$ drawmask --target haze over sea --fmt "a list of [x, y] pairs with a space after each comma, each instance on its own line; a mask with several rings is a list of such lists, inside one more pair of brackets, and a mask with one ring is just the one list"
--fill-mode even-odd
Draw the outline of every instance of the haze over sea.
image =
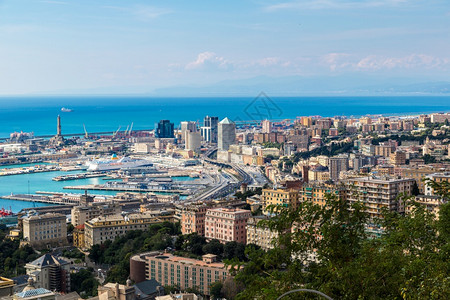
[[[79, 97], [41, 97], [0, 97], [0, 137], [8, 137], [11, 132], [18, 131], [33, 132], [37, 135], [45, 135], [56, 134], [56, 115], [61, 115], [63, 133], [82, 133], [84, 123], [88, 132], [115, 131], [120, 125], [122, 131], [133, 122], [133, 129], [153, 129], [155, 124], [162, 119], [168, 119], [175, 122], [175, 126], [179, 126], [179, 122], [185, 120], [199, 120], [201, 125], [204, 116], [211, 115], [221, 118], [228, 117], [233, 120], [250, 120], [245, 109], [250, 106], [253, 110], [257, 106], [262, 109], [261, 102], [252, 102], [256, 98], [249, 97], [217, 98], [219, 97], [187, 98], [112, 97], [91, 97], [87, 96]], [[450, 96], [359, 97], [272, 97], [268, 95], [278, 110], [272, 113], [272, 119], [293, 118], [306, 115], [337, 116], [359, 116], [369, 114], [400, 115], [450, 111]], [[62, 107], [73, 109], [73, 112], [61, 112]], [[263, 112], [263, 116], [269, 116]]]

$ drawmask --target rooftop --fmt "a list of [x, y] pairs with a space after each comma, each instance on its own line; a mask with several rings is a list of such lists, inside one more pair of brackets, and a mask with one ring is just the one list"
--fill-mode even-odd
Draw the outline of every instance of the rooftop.
[[45, 295], [50, 295], [54, 294], [50, 291], [46, 289], [42, 288], [39, 288], [35, 289], [29, 290], [16, 294], [16, 295], [21, 298], [28, 298]]
[[210, 267], [214, 268], [225, 269], [225, 264], [218, 262], [209, 263], [205, 262], [202, 260], [200, 260], [178, 256], [173, 255], [169, 253], [164, 253], [160, 255], [151, 255], [147, 256], [152, 258], [157, 259], [179, 263], [190, 265], [195, 265], [205, 267]]
[[65, 265], [70, 263], [66, 261], [65, 261], [47, 253], [47, 254], [44, 255], [33, 261], [27, 264], [36, 266], [43, 267], [56, 264], [59, 265]]

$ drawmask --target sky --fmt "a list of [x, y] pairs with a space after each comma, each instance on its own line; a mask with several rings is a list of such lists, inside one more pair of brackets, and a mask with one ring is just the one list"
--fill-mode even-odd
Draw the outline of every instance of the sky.
[[404, 78], [413, 82], [450, 81], [450, 0], [349, 0], [216, 1], [86, 0], [0, 0], [0, 95], [119, 93], [132, 94], [149, 93], [160, 88], [206, 86], [232, 80], [244, 82], [254, 77], [280, 78], [294, 76], [305, 78]]

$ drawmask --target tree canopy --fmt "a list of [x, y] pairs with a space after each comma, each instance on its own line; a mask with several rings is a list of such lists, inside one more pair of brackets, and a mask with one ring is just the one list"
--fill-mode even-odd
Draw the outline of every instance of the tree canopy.
[[[424, 207], [410, 199], [399, 199], [412, 207], [411, 213], [405, 214], [384, 210], [381, 218], [373, 226], [383, 229], [381, 236], [375, 237], [369, 234], [370, 224], [364, 205], [357, 203], [350, 206], [348, 202], [333, 195], [328, 195], [327, 205], [323, 207], [307, 202], [303, 203], [295, 210], [279, 207], [273, 207], [277, 216], [267, 221], [265, 225], [279, 233], [278, 237], [274, 242], [275, 248], [267, 252], [250, 247], [245, 248], [247, 260], [236, 274], [236, 281], [244, 285], [245, 289], [238, 294], [234, 299], [275, 299], [285, 292], [299, 288], [308, 288], [320, 291], [335, 299], [450, 299], [449, 229], [450, 211], [448, 200], [448, 185], [436, 184], [435, 191], [441, 193], [443, 201], [438, 218]], [[309, 299], [307, 294], [297, 295], [293, 294], [285, 299]]]

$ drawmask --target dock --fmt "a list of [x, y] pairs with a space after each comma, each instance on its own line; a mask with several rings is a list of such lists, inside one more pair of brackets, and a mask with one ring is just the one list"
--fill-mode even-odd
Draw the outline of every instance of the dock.
[[137, 188], [129, 187], [131, 188], [121, 187], [112, 187], [110, 186], [108, 187], [96, 185], [82, 185], [78, 186], [65, 186], [64, 189], [85, 190], [101, 190], [110, 191], [131, 192], [144, 192], [169, 193], [173, 193], [183, 195], [190, 195], [190, 192], [185, 190], [173, 189], [168, 190], [158, 189], [147, 189]]
[[105, 173], [100, 172], [97, 172], [93, 173], [87, 173], [73, 174], [58, 176], [51, 179], [54, 181], [66, 181], [82, 179], [90, 178], [103, 177], [107, 176], [107, 174]]
[[79, 204], [79, 200], [68, 199], [66, 198], [53, 198], [49, 196], [44, 195], [22, 194], [16, 194], [14, 195], [2, 196], [1, 199], [15, 200], [20, 201], [34, 202], [47, 203], [61, 205], [59, 204], [70, 205], [77, 205]]
[[30, 174], [47, 172], [51, 172], [60, 171], [60, 168], [56, 166], [51, 166], [53, 167], [45, 168], [38, 168], [32, 167], [24, 168], [20, 168], [4, 169], [4, 171], [0, 171], [0, 176], [10, 176], [17, 175]]

